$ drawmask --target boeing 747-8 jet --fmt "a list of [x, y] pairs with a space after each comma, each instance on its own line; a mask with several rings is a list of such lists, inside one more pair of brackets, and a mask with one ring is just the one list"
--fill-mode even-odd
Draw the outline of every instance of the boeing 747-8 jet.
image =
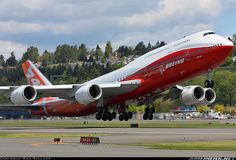
[[[119, 69], [81, 84], [56, 85], [52, 85], [40, 72], [36, 72], [37, 68], [29, 65], [25, 71], [26, 75], [28, 79], [29, 85], [13, 86], [0, 86], [0, 93], [5, 93], [9, 95], [12, 103], [17, 107], [24, 107], [32, 110], [32, 114], [51, 116], [82, 116], [97, 112], [96, 119], [111, 120], [115, 118], [115, 114], [109, 112], [109, 106], [118, 106], [120, 114], [119, 117], [120, 120], [127, 120], [132, 118], [132, 113], [125, 112], [125, 101], [132, 99], [138, 99], [143, 96], [147, 99], [158, 94], [168, 89], [173, 88], [176, 96], [178, 96], [183, 103], [187, 105], [205, 105], [213, 103], [216, 98], [215, 92], [212, 88], [215, 82], [209, 78], [205, 82], [205, 88], [198, 85], [182, 87], [177, 84], [193, 78], [202, 74], [210, 74], [214, 69], [224, 62], [230, 54], [234, 44], [229, 40], [208, 30], [190, 35], [157, 49], [152, 50], [123, 67]], [[154, 108], [147, 106], [143, 115], [144, 120], [153, 119]], [[35, 101], [38, 95], [45, 97]]]

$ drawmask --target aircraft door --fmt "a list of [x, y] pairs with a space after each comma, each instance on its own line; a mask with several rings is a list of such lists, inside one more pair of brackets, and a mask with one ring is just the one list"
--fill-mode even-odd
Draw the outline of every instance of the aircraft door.
[[190, 53], [190, 50], [188, 49], [186, 50], [185, 51], [185, 61], [190, 61], [190, 55], [191, 57]]

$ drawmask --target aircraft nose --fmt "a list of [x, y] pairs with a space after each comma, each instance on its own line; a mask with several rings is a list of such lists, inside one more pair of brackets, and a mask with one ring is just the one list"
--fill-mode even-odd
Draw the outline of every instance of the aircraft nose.
[[225, 38], [223, 44], [224, 46], [228, 46], [233, 48], [234, 45], [232, 41], [228, 39]]

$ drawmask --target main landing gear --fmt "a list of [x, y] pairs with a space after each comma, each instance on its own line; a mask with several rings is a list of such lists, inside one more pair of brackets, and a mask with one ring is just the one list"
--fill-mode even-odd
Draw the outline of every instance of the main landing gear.
[[150, 104], [150, 100], [151, 99], [147, 98], [147, 108], [146, 106], [145, 111], [143, 115], [143, 119], [146, 120], [153, 120], [154, 116], [153, 117], [153, 113], [155, 113], [155, 108], [154, 107], [150, 107], [151, 105]]
[[146, 120], [153, 120], [153, 117], [154, 119], [153, 113], [155, 113], [155, 111], [154, 107], [146, 107], [145, 109], [145, 113], [143, 115], [143, 119]]
[[127, 105], [125, 103], [121, 103], [118, 109], [119, 115], [119, 120], [121, 121], [125, 120], [123, 121], [128, 121], [128, 120], [133, 118], [133, 113], [132, 112], [128, 112], [126, 111]]
[[[116, 118], [116, 112], [110, 112], [108, 111], [108, 107], [100, 107], [98, 113], [96, 115], [96, 119], [99, 120], [108, 121], [106, 120], [111, 121]], [[127, 120], [132, 119], [133, 115], [133, 113], [131, 112], [127, 112], [126, 109], [127, 106], [125, 105], [120, 105], [118, 111], [119, 113], [119, 117], [118, 117], [120, 121], [129, 121]]]
[[132, 119], [133, 115], [133, 113], [131, 112], [125, 112], [127, 111], [120, 113], [119, 118], [120, 121], [124, 121], [122, 120], [129, 121], [127, 120]]
[[116, 112], [110, 112], [108, 111], [108, 107], [103, 107], [105, 108], [100, 108], [98, 113], [96, 114], [96, 118], [97, 120], [101, 120], [102, 118], [103, 121], [107, 121], [107, 120], [111, 121], [116, 118]]

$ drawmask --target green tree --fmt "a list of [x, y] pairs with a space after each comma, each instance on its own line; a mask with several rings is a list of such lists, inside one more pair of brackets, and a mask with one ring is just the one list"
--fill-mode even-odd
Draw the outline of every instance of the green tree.
[[215, 104], [217, 105], [214, 105], [213, 109], [215, 112], [219, 112], [223, 113], [224, 109], [224, 105], [219, 104]]
[[232, 56], [236, 56], [236, 34], [234, 34], [233, 37], [232, 42], [233, 40], [234, 46], [232, 53]]
[[148, 52], [152, 50], [152, 46], [149, 42], [146, 49], [146, 52]]
[[82, 61], [86, 61], [87, 59], [88, 51], [85, 44], [82, 43], [79, 47], [78, 54], [78, 60]]
[[136, 113], [137, 113], [137, 106], [133, 105], [128, 105], [127, 111], [129, 112]]
[[124, 46], [125, 45], [121, 46], [117, 49], [118, 54], [119, 52], [120, 57], [125, 57], [123, 56], [127, 57], [134, 54], [133, 52], [133, 48], [132, 47]]
[[165, 100], [165, 101], [160, 98], [159, 98], [155, 100], [153, 104], [154, 107], [156, 112], [163, 113], [170, 112], [170, 111], [174, 106], [174, 102], [168, 99], [169, 100]]
[[118, 64], [112, 64], [111, 67], [112, 72], [113, 71], [118, 69], [124, 66], [124, 64], [120, 63], [116, 63]]
[[204, 105], [205, 106], [197, 106], [197, 111], [201, 113], [206, 113], [210, 111], [210, 108], [208, 106]]
[[96, 48], [95, 53], [95, 57], [96, 61], [100, 60], [102, 57], [103, 53], [99, 45], [97, 45]]
[[140, 105], [142, 106], [137, 106], [137, 112], [144, 113], [145, 112], [145, 108], [148, 106], [145, 105]]
[[8, 79], [6, 78], [8, 77], [3, 76], [5, 77], [1, 77], [0, 79], [0, 83], [2, 86], [6, 86], [10, 84]]
[[166, 42], [162, 41], [161, 42], [157, 41], [156, 44], [151, 48], [154, 49], [159, 48], [167, 44]]
[[140, 42], [135, 46], [134, 53], [136, 55], [142, 55], [146, 53], [146, 47], [144, 43], [145, 42]]
[[73, 72], [73, 74], [72, 75], [76, 77], [79, 76], [79, 65], [77, 64], [74, 69]]
[[231, 86], [236, 86], [236, 73], [231, 71], [227, 71], [229, 70], [225, 71], [221, 71], [215, 72], [214, 76], [213, 74], [213, 78], [215, 81], [215, 89], [217, 93], [217, 97], [221, 97], [217, 99], [217, 101], [225, 104], [225, 105], [229, 104], [230, 106], [233, 105], [233, 101], [235, 97], [236, 93], [236, 88]]
[[0, 103], [3, 103], [1, 104], [6, 103], [11, 103], [8, 97], [4, 96], [5, 95], [0, 95]]
[[110, 41], [108, 41], [106, 45], [105, 51], [104, 55], [105, 53], [105, 58], [107, 58], [108, 59], [111, 55], [113, 51], [112, 46]]
[[30, 46], [27, 50], [23, 55], [21, 61], [22, 62], [27, 61], [25, 60], [30, 60], [34, 63], [37, 62], [37, 58], [39, 57], [38, 48], [33, 46]]
[[46, 50], [45, 50], [43, 54], [41, 54], [43, 55], [39, 57], [39, 61], [43, 62], [42, 63], [42, 66], [47, 66], [45, 65], [53, 64], [53, 59], [54, 61], [53, 57], [54, 59], [54, 54], [51, 53]]
[[6, 61], [6, 65], [9, 66], [16, 66], [17, 65], [17, 61], [15, 56], [13, 51], [12, 53], [11, 51], [11, 55]]
[[225, 61], [221, 66], [225, 66], [223, 67], [229, 66], [233, 64], [233, 60], [232, 57], [228, 57]]
[[60, 45], [56, 48], [55, 55], [55, 62], [58, 63], [64, 63], [73, 62], [77, 61], [77, 48], [73, 46], [70, 46], [66, 44], [65, 44], [61, 46]]
[[4, 63], [6, 63], [3, 55], [0, 55], [0, 66], [5, 66], [6, 64]]

